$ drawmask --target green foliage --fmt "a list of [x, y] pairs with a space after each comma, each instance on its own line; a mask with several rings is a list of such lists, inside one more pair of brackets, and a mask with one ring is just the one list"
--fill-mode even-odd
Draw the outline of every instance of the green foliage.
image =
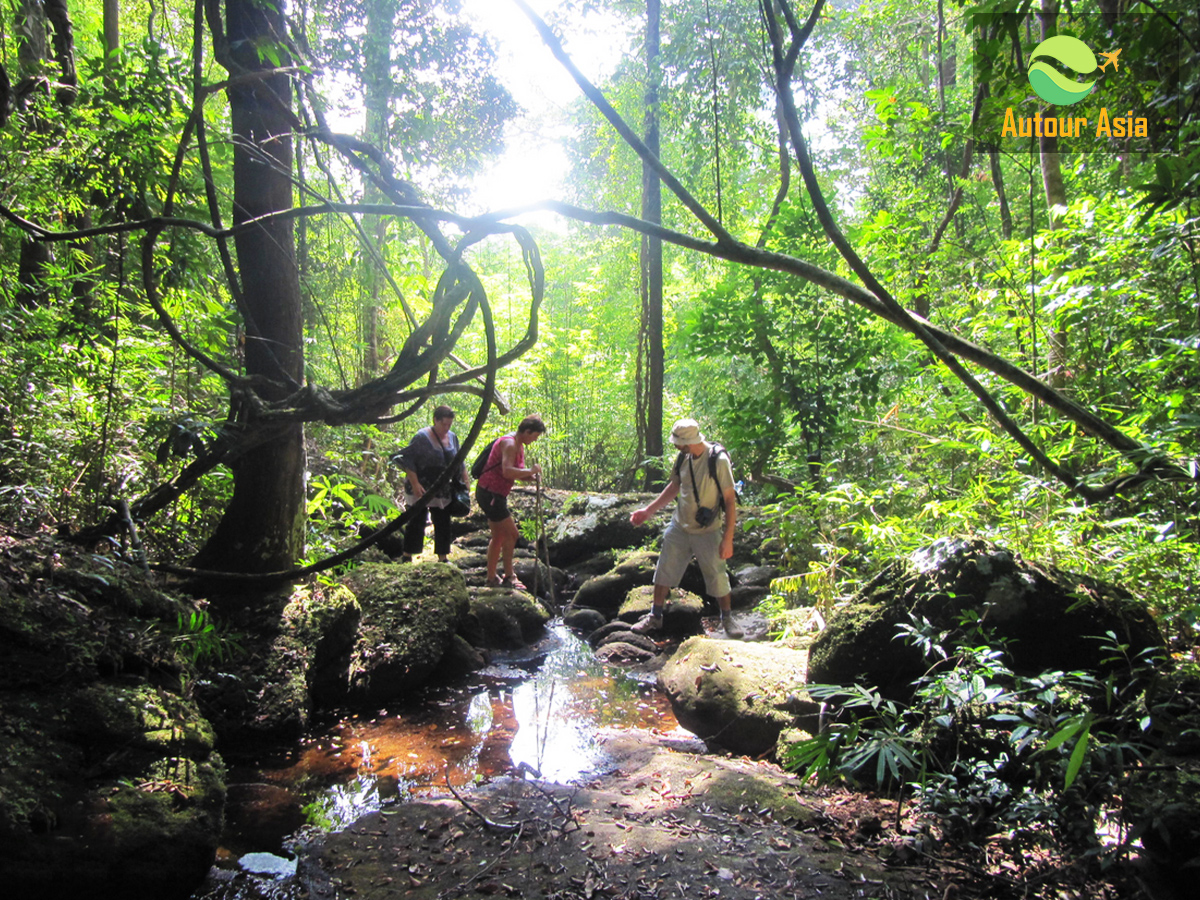
[[820, 778], [850, 777], [914, 795], [923, 814], [935, 819], [947, 839], [976, 842], [1003, 830], [1022, 842], [1044, 840], [1047, 825], [1067, 844], [1099, 854], [1094, 828], [1100, 806], [1116, 802], [1130, 773], [1146, 758], [1170, 701], [1155, 694], [1157, 660], [1150, 655], [1132, 660], [1111, 632], [1102, 638], [1115, 664], [1108, 674], [1053, 671], [1031, 676], [1016, 676], [1006, 665], [1003, 648], [991, 647], [977, 617], [952, 633], [935, 633], [926, 622], [916, 621], [902, 629], [902, 637], [924, 650], [930, 671], [915, 682], [911, 701], [889, 700], [867, 686], [809, 685], [809, 694], [835, 708], [832, 724], [811, 739], [794, 744], [785, 753], [787, 767]]
[[175, 635], [171, 639], [176, 651], [186, 658], [193, 666], [207, 664], [222, 664], [243, 655], [246, 651], [242, 642], [242, 635], [221, 626], [204, 610], [193, 610], [186, 615], [181, 612], [177, 618]]

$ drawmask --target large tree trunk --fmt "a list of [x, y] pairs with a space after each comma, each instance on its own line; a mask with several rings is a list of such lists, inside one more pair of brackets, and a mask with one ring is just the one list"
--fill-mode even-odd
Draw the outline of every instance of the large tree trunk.
[[[305, 459], [302, 426], [296, 424], [278, 438], [244, 455], [234, 465], [234, 493], [216, 530], [195, 561], [197, 566], [227, 571], [258, 572], [288, 569], [302, 555]], [[294, 251], [293, 227], [290, 221], [277, 221], [238, 233], [235, 244], [247, 322], [245, 358], [246, 374], [264, 376], [280, 384], [274, 395], [264, 390], [265, 400], [279, 399], [303, 381], [301, 293]], [[287, 75], [264, 75], [258, 80], [240, 80], [228, 90], [234, 139], [234, 223], [292, 207], [292, 146], [290, 121], [291, 85]], [[278, 50], [283, 67], [288, 65], [284, 45], [271, 36], [286, 34], [281, 7], [247, 0], [225, 0], [232, 74], [270, 70], [272, 63], [260, 58], [255, 49], [269, 42]], [[248, 415], [234, 403], [235, 416]]]
[[[646, 458], [656, 458], [662, 455], [664, 366], [663, 329], [663, 259], [661, 238], [644, 235], [641, 242], [642, 321], [639, 345], [640, 359], [644, 372], [644, 387], [639, 398], [639, 431], [644, 437]], [[656, 157], [660, 151], [659, 112], [660, 35], [661, 13], [660, 0], [648, 0], [646, 43], [647, 70], [646, 113], [646, 145]], [[642, 218], [647, 222], [662, 224], [661, 182], [656, 172], [643, 162]], [[645, 488], [653, 491], [661, 485], [663, 474], [657, 466], [649, 466], [646, 471]]]

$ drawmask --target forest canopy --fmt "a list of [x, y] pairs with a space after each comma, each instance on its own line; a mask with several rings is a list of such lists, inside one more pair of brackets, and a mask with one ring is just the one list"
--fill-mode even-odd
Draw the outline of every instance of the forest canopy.
[[[549, 113], [518, 108], [497, 46], [462, 2], [373, 0], [276, 6], [246, 0], [164, 5], [16, 2], [0, 27], [0, 271], [0, 515], [17, 527], [56, 526], [119, 540], [129, 511], [156, 559], [240, 572], [281, 572], [354, 550], [353, 532], [399, 521], [387, 460], [439, 402], [456, 407], [463, 436], [487, 440], [534, 411], [551, 427], [536, 449], [550, 487], [620, 491], [652, 484], [664, 469], [663, 421], [691, 414], [730, 449], [747, 497], [769, 510], [793, 556], [812, 566], [814, 588], [839, 591], [882, 559], [945, 533], [976, 532], [1128, 584], [1183, 630], [1196, 625], [1198, 372], [1200, 262], [1197, 258], [1197, 11], [1182, 3], [815, 3], [673, 0], [512, 4], [512, 14], [559, 56], [538, 78], [577, 80], [578, 98], [556, 114], [570, 168], [556, 198], [521, 210], [478, 210], [471, 189]], [[987, 117], [1043, 115], [1023, 73], [1036, 44], [1058, 33], [1119, 56], [1091, 99], [1149, 124], [1138, 141], [1082, 152], [1057, 135], [1031, 134], [1021, 146], [987, 138]], [[598, 21], [623, 47], [596, 84], [572, 67], [571, 47]]]

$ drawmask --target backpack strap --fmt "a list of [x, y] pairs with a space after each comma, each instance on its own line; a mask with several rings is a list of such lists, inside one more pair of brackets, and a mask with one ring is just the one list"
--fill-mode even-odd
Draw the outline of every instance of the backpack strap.
[[717, 459], [719, 455], [724, 454], [728, 457], [728, 452], [723, 445], [714, 442], [710, 445], [708, 462], [710, 478], [718, 485], [718, 493], [721, 493], [720, 485], [717, 479]]

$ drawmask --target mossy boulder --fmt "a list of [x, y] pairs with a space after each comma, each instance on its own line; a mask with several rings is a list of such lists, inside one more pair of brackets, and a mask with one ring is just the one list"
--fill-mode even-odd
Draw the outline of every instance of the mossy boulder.
[[300, 586], [290, 591], [260, 597], [228, 614], [231, 627], [244, 634], [243, 652], [205, 675], [196, 685], [195, 694], [205, 716], [211, 720], [224, 743], [236, 744], [295, 737], [307, 728], [314, 710], [344, 703], [349, 691], [350, 656], [357, 639], [362, 610], [352, 591], [344, 585]]
[[576, 494], [565, 497], [558, 509], [558, 515], [547, 529], [547, 539], [551, 562], [557, 566], [566, 566], [605, 550], [639, 547], [651, 540], [661, 527], [650, 523], [634, 526], [630, 520], [630, 514], [654, 499], [650, 495]]
[[774, 750], [781, 730], [793, 726], [816, 731], [820, 706], [804, 692], [806, 654], [766, 644], [714, 640], [697, 636], [686, 640], [665, 664], [658, 677], [659, 688], [667, 695], [680, 724], [704, 740], [738, 753], [758, 755]]
[[[677, 589], [670, 591], [663, 616], [663, 636], [678, 638], [701, 633], [704, 604], [700, 597], [686, 590]], [[653, 603], [654, 586], [640, 586], [630, 590], [618, 611], [618, 617], [621, 621], [633, 623], [651, 611]]]
[[87, 686], [75, 694], [70, 703], [70, 723], [77, 737], [95, 753], [118, 751], [141, 750], [205, 758], [214, 748], [215, 737], [212, 725], [200, 715], [194, 703], [177, 695], [145, 683], [117, 684], [104, 682]]
[[101, 682], [48, 694], [3, 697], [0, 702], [0, 866], [5, 873], [5, 887], [22, 895], [186, 898], [203, 879], [213, 861], [221, 832], [224, 797], [223, 764], [212, 748], [212, 729], [185, 698], [131, 680], [122, 684]]
[[187, 897], [199, 885], [213, 861], [221, 829], [224, 792], [222, 760], [213, 752], [214, 729], [183, 690], [194, 676], [191, 660], [179, 654], [179, 648], [195, 649], [197, 633], [180, 626], [199, 617], [197, 606], [148, 584], [139, 569], [39, 536], [18, 542], [0, 536], [0, 726], [0, 864], [5, 889], [15, 896], [64, 897]]
[[652, 584], [658, 555], [655, 551], [641, 550], [628, 555], [609, 571], [586, 580], [575, 594], [571, 606], [595, 609], [610, 619], [616, 616], [622, 604], [633, 588]]
[[551, 615], [535, 597], [523, 591], [513, 591], [501, 588], [485, 588], [470, 600], [470, 611], [465, 636], [476, 646], [488, 649], [518, 649], [536, 641], [543, 633]]
[[453, 566], [436, 562], [420, 562], [412, 565], [372, 564], [355, 569], [344, 581], [361, 607], [362, 617], [350, 659], [348, 674], [348, 700], [373, 706], [412, 689], [427, 680], [435, 670], [469, 611], [467, 591], [461, 572]]
[[835, 613], [811, 647], [809, 678], [812, 683], [863, 684], [878, 687], [886, 696], [906, 698], [912, 682], [928, 668], [919, 649], [897, 638], [899, 626], [923, 619], [942, 632], [958, 629], [964, 616], [978, 617], [984, 628], [1007, 647], [1008, 661], [1017, 674], [1033, 674], [1050, 669], [1104, 671], [1109, 654], [1098, 639], [1110, 631], [1134, 653], [1164, 646], [1160, 632], [1144, 606], [1121, 590], [1086, 577], [1027, 562], [1012, 552], [981, 539], [944, 539], [884, 568], [849, 604]]

